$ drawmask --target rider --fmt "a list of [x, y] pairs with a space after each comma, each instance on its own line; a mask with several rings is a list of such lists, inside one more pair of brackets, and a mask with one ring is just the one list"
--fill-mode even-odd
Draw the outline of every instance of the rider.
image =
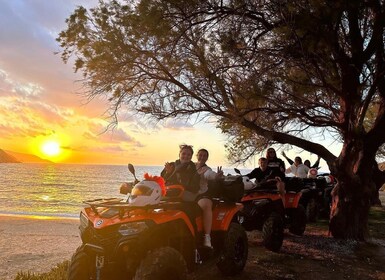
[[247, 177], [250, 179], [255, 179], [256, 184], [257, 183], [261, 183], [266, 181], [270, 179], [274, 179], [275, 177], [273, 173], [274, 173], [274, 170], [272, 168], [268, 167], [268, 162], [266, 158], [262, 157], [258, 160], [259, 167], [252, 170], [249, 174], [245, 175]]
[[268, 166], [268, 161], [266, 158], [262, 157], [258, 160], [259, 166], [259, 167], [253, 170], [248, 174], [244, 176], [248, 177], [250, 179], [254, 179], [255, 177], [255, 182], [257, 183], [257, 187], [269, 187], [276, 186], [277, 188], [280, 192], [282, 194], [284, 193], [284, 189], [283, 180], [285, 176], [284, 174], [276, 169], [272, 168]]
[[[321, 157], [319, 156], [317, 156], [317, 159], [315, 163], [311, 166], [311, 164], [309, 160], [305, 160], [303, 164], [309, 167], [310, 168], [314, 168], [318, 169], [319, 167], [319, 165]], [[290, 165], [291, 165], [295, 162], [287, 156], [283, 150], [282, 153], [281, 153], [283, 157], [287, 160]]]
[[183, 196], [183, 200], [188, 201], [194, 201], [198, 194], [200, 182], [200, 177], [196, 170], [196, 166], [192, 161], [193, 149], [191, 145], [180, 145], [179, 159], [174, 162], [166, 162], [164, 168], [161, 173], [161, 176], [166, 180], [166, 185], [177, 184], [182, 185], [185, 189]]
[[203, 212], [203, 229], [204, 233], [203, 244], [206, 247], [212, 247], [210, 234], [212, 225], [212, 205], [213, 207], [212, 199], [212, 195], [208, 186], [208, 180], [216, 180], [222, 178], [223, 174], [222, 167], [218, 167], [215, 173], [210, 167], [205, 164], [208, 159], [209, 154], [206, 149], [200, 149], [197, 154], [196, 170], [200, 176], [200, 185], [199, 194], [197, 200], [198, 204], [201, 208]]
[[295, 176], [294, 177], [302, 178], [306, 178], [310, 169], [310, 168], [302, 163], [302, 160], [299, 156], [295, 157], [294, 164], [293, 164], [288, 168], [286, 169], [286, 173], [291, 173]]
[[285, 163], [279, 158], [277, 158], [275, 149], [273, 148], [269, 148], [266, 153], [266, 157], [268, 161], [268, 167], [272, 168], [273, 169], [277, 172], [281, 172], [281, 174], [279, 177], [283, 178], [285, 173]]

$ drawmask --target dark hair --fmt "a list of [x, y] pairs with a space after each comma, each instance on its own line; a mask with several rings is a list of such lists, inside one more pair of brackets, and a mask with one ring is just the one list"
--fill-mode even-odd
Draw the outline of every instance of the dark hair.
[[267, 158], [263, 157], [259, 158], [259, 161], [267, 161]]
[[209, 154], [208, 150], [207, 150], [203, 148], [201, 149], [199, 149], [197, 153], [198, 154], [200, 152], [204, 152], [208, 155], [206, 156], [209, 157]]
[[301, 157], [297, 156], [296, 158], [295, 156], [295, 161], [297, 161], [301, 164], [302, 164], [302, 160]]
[[190, 151], [191, 151], [192, 155], [194, 153], [193, 148], [193, 146], [192, 145], [182, 144], [183, 145], [179, 145], [180, 151], [180, 152], [184, 149], [186, 149]]

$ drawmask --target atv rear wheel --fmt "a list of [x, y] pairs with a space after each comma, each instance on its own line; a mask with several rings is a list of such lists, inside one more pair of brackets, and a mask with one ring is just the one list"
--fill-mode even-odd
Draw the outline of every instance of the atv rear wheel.
[[289, 227], [289, 231], [292, 233], [296, 235], [301, 235], [304, 233], [306, 226], [306, 212], [304, 207], [300, 204], [298, 204], [298, 207], [293, 211], [291, 219], [291, 223]]
[[270, 215], [266, 220], [263, 225], [262, 232], [262, 237], [264, 246], [269, 250], [276, 252], [281, 248], [283, 242], [284, 232], [284, 224], [282, 218], [278, 213], [274, 212], [270, 214]]
[[169, 247], [161, 247], [149, 251], [140, 264], [134, 276], [133, 280], [167, 280], [171, 279], [182, 280], [187, 278], [187, 266], [185, 261], [183, 257], [176, 249]]
[[313, 198], [309, 200], [306, 207], [306, 213], [307, 221], [310, 222], [316, 222], [318, 217], [318, 207], [315, 199]]
[[242, 271], [246, 263], [248, 252], [248, 242], [246, 233], [243, 227], [236, 223], [231, 223], [225, 237], [223, 250], [222, 250], [219, 261], [217, 264], [217, 266], [223, 275], [228, 276], [234, 276]]
[[68, 269], [68, 280], [84, 280], [95, 279], [95, 270], [91, 265], [91, 259], [85, 252], [83, 244], [82, 246], [78, 247], [76, 251], [73, 255]]

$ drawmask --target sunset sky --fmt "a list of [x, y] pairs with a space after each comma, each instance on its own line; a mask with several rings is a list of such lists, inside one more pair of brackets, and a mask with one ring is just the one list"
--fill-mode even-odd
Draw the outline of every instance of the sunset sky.
[[[129, 162], [139, 165], [163, 165], [165, 161], [176, 160], [178, 153], [178, 145], [184, 143], [192, 144], [196, 150], [203, 147], [208, 149], [210, 153], [209, 164], [213, 166], [219, 165], [230, 166], [226, 159], [226, 153], [224, 148], [225, 138], [213, 124], [202, 123], [198, 124], [169, 120], [164, 123], [152, 125], [132, 116], [130, 112], [122, 114], [118, 127], [105, 133], [108, 123], [106, 112], [109, 103], [102, 99], [89, 102], [80, 94], [82, 84], [75, 81], [80, 79], [80, 75], [75, 75], [71, 64], [65, 65], [61, 60], [60, 55], [55, 55], [60, 49], [55, 39], [60, 31], [65, 28], [65, 20], [78, 5], [88, 7], [96, 5], [97, 0], [0, 0], [0, 149], [33, 154], [56, 162], [69, 163], [122, 164]], [[316, 157], [307, 153], [303, 156], [314, 161]], [[249, 162], [246, 167], [253, 167], [255, 162]]]
[[[87, 103], [84, 97], [78, 94], [81, 90], [81, 84], [75, 81], [81, 77], [73, 73], [72, 65], [65, 65], [61, 60], [59, 55], [55, 55], [60, 49], [55, 39], [60, 31], [65, 28], [65, 20], [78, 5], [89, 7], [96, 4], [97, 0], [0, 0], [0, 149], [33, 154], [58, 162], [69, 163], [98, 163], [124, 164], [129, 161], [141, 165], [159, 165], [176, 158], [178, 153], [178, 145], [184, 143], [192, 144], [196, 150], [204, 146], [211, 152], [209, 163], [227, 165], [224, 147], [225, 139], [215, 125], [203, 124], [194, 125], [190, 123], [169, 120], [163, 124], [151, 125], [124, 113], [118, 127], [113, 130], [103, 133], [109, 124], [105, 113], [108, 108], [107, 101], [100, 99]], [[51, 154], [43, 151], [43, 144], [48, 141], [59, 143], [61, 152]]]

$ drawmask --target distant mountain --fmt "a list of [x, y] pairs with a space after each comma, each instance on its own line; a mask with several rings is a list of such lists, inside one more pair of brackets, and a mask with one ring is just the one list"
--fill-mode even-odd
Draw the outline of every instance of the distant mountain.
[[20, 163], [20, 161], [18, 159], [4, 151], [0, 149], [0, 163]]
[[[7, 151], [3, 150], [0, 149], [0, 163], [52, 163], [52, 161], [46, 160], [34, 155], [29, 154], [19, 153], [11, 151]], [[4, 154], [4, 162], [2, 159]]]

